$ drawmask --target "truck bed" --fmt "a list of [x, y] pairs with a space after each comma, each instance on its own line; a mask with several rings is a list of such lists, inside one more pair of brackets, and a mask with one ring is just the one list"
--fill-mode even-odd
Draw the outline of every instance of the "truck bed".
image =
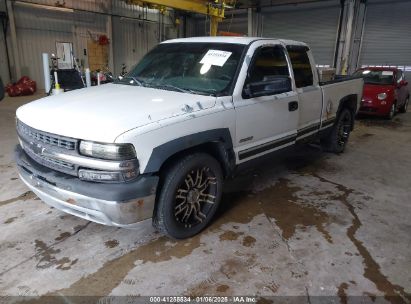
[[[346, 77], [342, 77], [331, 81], [325, 82], [320, 83], [322, 91], [323, 103], [322, 116], [321, 114], [322, 120], [325, 120], [336, 116], [337, 111], [341, 100], [345, 98], [350, 98], [351, 95], [353, 99], [356, 98], [356, 111], [358, 111], [362, 97], [363, 93], [363, 85], [364, 83], [362, 77], [354, 77], [348, 76]], [[350, 92], [351, 94], [347, 96], [347, 92]]]
[[344, 75], [336, 75], [334, 79], [329, 81], [323, 81], [319, 82], [320, 86], [328, 85], [329, 84], [338, 83], [354, 79], [361, 79], [363, 78], [358, 76]]

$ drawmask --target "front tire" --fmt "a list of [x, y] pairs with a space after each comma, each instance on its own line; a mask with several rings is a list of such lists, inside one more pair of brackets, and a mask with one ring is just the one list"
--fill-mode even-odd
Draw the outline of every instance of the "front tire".
[[344, 150], [348, 141], [350, 133], [352, 128], [353, 122], [353, 116], [350, 110], [344, 107], [341, 111], [335, 123], [330, 131], [326, 137], [321, 140], [321, 143], [324, 150], [328, 152], [338, 153], [342, 153]]
[[389, 120], [392, 120], [394, 117], [396, 113], [396, 103], [393, 103], [387, 116], [388, 121]]
[[177, 239], [183, 239], [193, 236], [201, 231], [209, 224], [217, 209], [221, 199], [222, 192], [223, 176], [221, 166], [214, 158], [207, 154], [203, 153], [195, 153], [183, 157], [170, 166], [164, 173], [162, 187], [160, 191], [155, 212], [153, 219], [153, 225], [156, 229], [170, 237]]

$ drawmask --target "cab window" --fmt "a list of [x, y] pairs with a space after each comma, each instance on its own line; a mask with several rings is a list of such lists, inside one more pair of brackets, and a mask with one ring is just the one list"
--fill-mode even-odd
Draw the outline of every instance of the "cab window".
[[268, 47], [263, 47], [259, 49], [253, 59], [252, 64], [247, 77], [246, 84], [254, 82], [267, 81], [276, 77], [281, 76], [290, 76], [287, 62], [285, 52], [283, 48], [279, 46], [272, 46]]
[[313, 74], [311, 64], [307, 53], [308, 49], [307, 47], [293, 46], [287, 46], [287, 48], [290, 58], [295, 80], [296, 87], [301, 88], [313, 85]]

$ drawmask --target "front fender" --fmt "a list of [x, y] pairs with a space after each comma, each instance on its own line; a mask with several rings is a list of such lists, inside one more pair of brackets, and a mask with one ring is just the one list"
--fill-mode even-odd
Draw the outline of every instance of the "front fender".
[[233, 146], [229, 128], [219, 128], [221, 129], [216, 129], [195, 133], [172, 140], [159, 146], [154, 148], [146, 167], [144, 173], [151, 173], [159, 171], [163, 163], [172, 156], [182, 151], [207, 143], [218, 142], [223, 144], [226, 150], [231, 149]]

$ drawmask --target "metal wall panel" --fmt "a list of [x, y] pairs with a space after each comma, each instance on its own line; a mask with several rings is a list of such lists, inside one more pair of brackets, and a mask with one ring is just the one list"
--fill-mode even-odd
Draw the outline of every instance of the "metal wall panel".
[[107, 16], [98, 14], [74, 11], [74, 13], [53, 11], [16, 6], [15, 11], [16, 28], [18, 44], [18, 49], [22, 75], [27, 75], [36, 81], [41, 89], [45, 86], [42, 71], [42, 53], [56, 53], [56, 42], [69, 42], [73, 43], [74, 54], [87, 68], [87, 55], [84, 54], [84, 49], [87, 49], [87, 40], [92, 39], [96, 39], [98, 35], [106, 33], [106, 28]]
[[225, 19], [224, 20], [224, 21], [219, 24], [219, 30], [221, 31], [225, 31], [235, 33], [243, 36], [247, 36], [248, 32], [248, 19], [247, 14], [243, 15], [233, 15], [227, 14]]
[[[219, 23], [218, 27], [218, 31], [220, 31], [236, 33], [243, 36], [247, 36], [248, 32], [248, 21], [247, 10], [243, 10], [244, 12], [234, 14], [230, 14], [229, 10], [228, 10], [223, 21]], [[193, 18], [195, 29], [195, 36], [208, 36], [210, 31], [210, 20], [204, 16], [199, 15], [195, 18]]]
[[7, 59], [6, 50], [4, 40], [4, 35], [2, 30], [0, 30], [0, 76], [4, 83], [5, 84], [9, 82], [10, 81], [9, 76], [8, 66]]
[[340, 6], [339, 1], [334, 0], [330, 1], [322, 1], [318, 3], [304, 3], [296, 5], [290, 5], [276, 6], [262, 9], [263, 21], [263, 37], [270, 37], [288, 39], [306, 42], [310, 45], [318, 65], [332, 65], [334, 56], [338, 26], [340, 11]]
[[72, 32], [72, 37], [73, 47], [75, 54], [74, 54], [81, 62], [83, 66], [88, 67], [88, 57], [84, 52], [87, 48], [87, 42], [91, 39], [96, 40], [101, 35], [107, 35], [107, 19], [110, 17], [106, 15], [75, 11], [73, 15]]
[[[113, 1], [93, 0], [78, 1], [72, 0], [66, 0], [64, 5], [68, 8], [74, 8], [74, 12], [65, 12], [33, 7], [16, 3], [14, 8], [18, 45], [18, 51], [22, 74], [28, 76], [37, 81], [39, 88], [44, 88], [44, 83], [42, 72], [42, 59], [41, 54], [45, 52], [50, 54], [56, 52], [56, 42], [69, 42], [73, 43], [74, 54], [81, 62], [84, 67], [88, 67], [87, 46], [87, 40], [95, 39], [102, 34], [108, 34], [107, 26], [109, 18], [113, 18], [113, 49], [114, 73], [118, 74], [121, 70], [122, 63], [126, 64], [129, 69], [150, 49], [158, 43], [158, 22], [159, 18], [158, 11], [153, 9], [147, 9], [118, 0]], [[173, 38], [178, 35], [172, 23], [172, 18], [165, 16], [163, 19], [166, 38]], [[52, 6], [56, 5], [56, 0], [24, 0], [32, 3]], [[1, 75], [9, 72], [2, 67], [0, 71]], [[138, 19], [138, 18], [152, 20], [147, 22]], [[2, 47], [0, 41], [0, 56], [2, 53]], [[2, 61], [6, 56], [1, 56]]]
[[145, 10], [141, 7], [133, 4], [130, 4], [123, 0], [114, 0], [110, 1], [106, 0], [58, 0], [22, 0], [25, 2], [43, 5], [54, 6], [58, 3], [64, 3], [64, 7], [74, 9], [80, 11], [93, 12], [105, 14], [109, 14], [133, 18], [146, 18], [153, 21], [158, 21], [158, 11], [153, 9]]
[[[193, 37], [197, 35], [197, 27], [196, 29], [197, 23], [197, 18], [189, 16], [190, 17], [186, 17], [186, 26], [185, 24], [186, 30], [186, 36], [189, 37]], [[183, 35], [184, 34], [184, 30], [182, 30]]]
[[[238, 34], [241, 36], [247, 36], [248, 32], [248, 21], [247, 17], [241, 17], [235, 16], [232, 18], [228, 17], [218, 24], [218, 31], [230, 32]], [[210, 29], [210, 25], [209, 20], [204, 17], [197, 17], [194, 26], [195, 26], [195, 30], [192, 36], [209, 36]]]
[[411, 6], [411, 1], [384, 1], [367, 1], [367, 11], [362, 48], [360, 61], [362, 65], [382, 65], [411, 66], [411, 20], [410, 16]]
[[[411, 9], [411, 1], [390, 1], [390, 2], [378, 0], [367, 0], [367, 10], [364, 34], [360, 58], [360, 62], [362, 66], [378, 66], [385, 65], [398, 67], [404, 71], [407, 80], [411, 81], [411, 20], [409, 16]], [[411, 89], [411, 82], [408, 87]]]
[[[112, 1], [102, 0], [21, 0], [24, 2], [43, 5], [56, 6], [56, 4], [62, 5], [64, 2], [64, 7], [76, 9], [80, 10], [84, 10], [93, 12], [110, 13], [112, 5]], [[119, 1], [121, 0], [114, 0]]]
[[[116, 0], [112, 2], [112, 14], [116, 16], [133, 18], [140, 19], [146, 19], [148, 20], [157, 22], [158, 20], [158, 11], [154, 9], [149, 9], [139, 6], [127, 3], [126, 1]], [[167, 20], [164, 21], [167, 23]]]
[[53, 12], [53, 18], [50, 17], [50, 12], [42, 10], [15, 6], [14, 12], [16, 25], [16, 29], [18, 48], [18, 52], [22, 75], [28, 76], [37, 82], [39, 88], [44, 88], [44, 81], [42, 75], [42, 53], [56, 53], [55, 41], [59, 41], [72, 42], [71, 23], [67, 18], [68, 13], [61, 13]]
[[117, 76], [121, 72], [122, 64], [126, 65], [128, 71], [143, 57], [145, 53], [158, 43], [158, 24], [149, 22], [140, 22], [126, 18], [117, 17], [113, 17], [113, 35], [114, 55], [114, 72]]

